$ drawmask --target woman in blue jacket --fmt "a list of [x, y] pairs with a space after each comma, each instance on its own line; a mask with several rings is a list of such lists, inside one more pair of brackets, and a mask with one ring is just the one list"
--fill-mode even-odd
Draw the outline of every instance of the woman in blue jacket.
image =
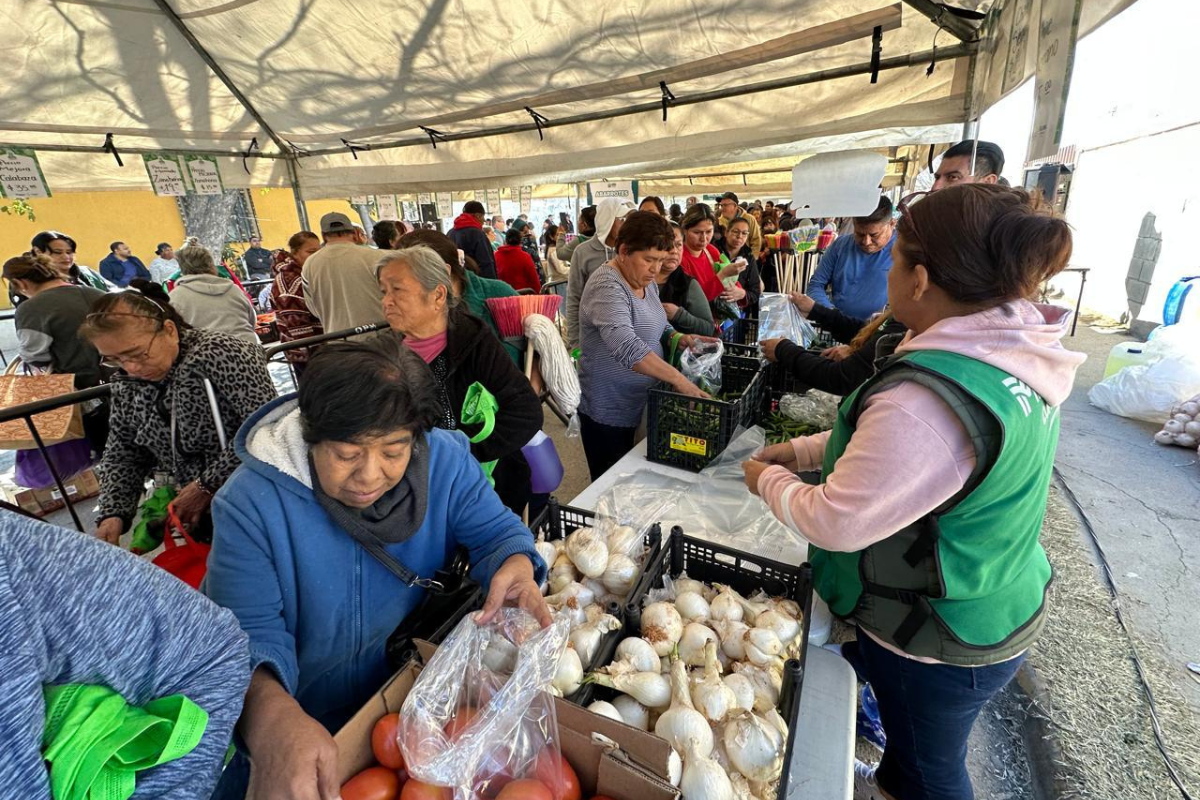
[[266, 405], [242, 426], [235, 447], [243, 463], [213, 500], [215, 535], [204, 588], [212, 599], [233, 611], [250, 638], [252, 679], [238, 730], [246, 750], [227, 769], [215, 797], [242, 797], [247, 783], [247, 755], [255, 768], [249, 776], [251, 798], [331, 798], [337, 796], [337, 748], [331, 736], [389, 676], [384, 647], [389, 634], [417, 606], [436, 571], [446, 566], [460, 544], [469, 550], [473, 577], [489, 589], [482, 616], [489, 619], [504, 602], [515, 602], [549, 625], [550, 616], [537, 585], [546, 573], [530, 532], [493, 492], [462, 433], [433, 429], [441, 411], [433, 376], [419, 357], [388, 336], [368, 343], [326, 345], [311, 358], [298, 393]]

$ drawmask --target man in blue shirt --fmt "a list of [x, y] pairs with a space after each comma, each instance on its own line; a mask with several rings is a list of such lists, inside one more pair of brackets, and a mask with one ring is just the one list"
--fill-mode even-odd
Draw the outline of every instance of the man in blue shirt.
[[102, 276], [106, 279], [120, 287], [127, 287], [133, 279], [141, 278], [147, 280], [152, 280], [151, 274], [139, 258], [133, 256], [129, 247], [125, 242], [117, 241], [110, 244], [110, 255], [102, 260], [99, 265]]
[[870, 216], [853, 218], [854, 234], [838, 238], [826, 251], [808, 285], [806, 294], [819, 304], [836, 308], [846, 315], [860, 319], [866, 319], [883, 309], [887, 302], [887, 277], [892, 264], [891, 250], [895, 237], [892, 201], [882, 196], [877, 208]]

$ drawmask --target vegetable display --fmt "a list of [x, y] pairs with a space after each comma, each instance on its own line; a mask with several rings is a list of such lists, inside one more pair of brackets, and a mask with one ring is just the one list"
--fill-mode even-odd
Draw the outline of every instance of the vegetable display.
[[682, 576], [649, 593], [641, 615], [640, 636], [631, 636], [621, 641], [611, 662], [594, 670], [583, 680], [620, 691], [615, 698], [593, 702], [589, 710], [664, 738], [684, 760], [680, 785], [684, 800], [774, 800], [782, 773], [788, 728], [778, 709], [785, 659], [799, 655], [803, 628], [800, 607], [793, 601], [759, 594], [748, 598], [726, 585], [709, 585]]
[[1200, 395], [1171, 408], [1170, 417], [1165, 423], [1162, 429], [1154, 437], [1155, 442], [1165, 445], [1175, 445], [1193, 449], [1200, 447]]
[[[389, 713], [380, 718], [372, 729], [371, 740], [372, 751], [379, 764], [371, 766], [354, 776], [341, 787], [340, 794], [342, 800], [398, 800], [401, 796], [406, 800], [449, 800], [450, 790], [425, 785], [409, 780], [397, 739], [398, 713]], [[410, 789], [406, 788], [411, 784], [416, 784]]]

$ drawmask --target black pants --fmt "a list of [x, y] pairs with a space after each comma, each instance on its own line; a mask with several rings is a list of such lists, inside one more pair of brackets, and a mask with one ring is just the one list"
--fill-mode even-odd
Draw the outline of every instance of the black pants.
[[607, 425], [597, 422], [582, 412], [578, 412], [580, 417], [582, 441], [592, 482], [596, 480], [620, 460], [635, 444], [637, 426], [627, 428]]

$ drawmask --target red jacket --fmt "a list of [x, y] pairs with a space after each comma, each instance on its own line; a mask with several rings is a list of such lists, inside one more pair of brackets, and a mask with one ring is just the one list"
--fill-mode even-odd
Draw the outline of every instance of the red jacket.
[[[272, 307], [275, 313], [280, 342], [288, 342], [324, 333], [321, 322], [311, 313], [306, 305], [300, 267], [288, 256], [273, 266], [275, 276], [270, 293]], [[306, 363], [309, 356], [308, 347], [285, 351], [285, 358], [294, 363]]]
[[540, 292], [541, 284], [537, 270], [530, 255], [522, 249], [520, 245], [504, 245], [497, 249], [495, 256], [498, 277], [516, 290], [527, 289], [532, 289], [535, 293]]

